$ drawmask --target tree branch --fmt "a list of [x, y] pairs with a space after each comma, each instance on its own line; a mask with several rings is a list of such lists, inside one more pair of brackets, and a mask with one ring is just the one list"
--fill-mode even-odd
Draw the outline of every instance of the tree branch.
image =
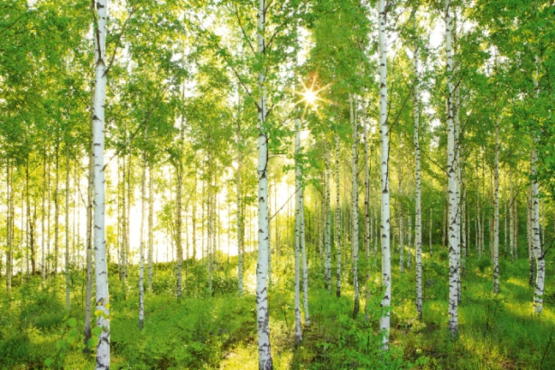
[[105, 70], [104, 75], [105, 76], [107, 75], [114, 62], [117, 51], [121, 43], [122, 37], [125, 32], [125, 30], [132, 16], [135, 12], [138, 6], [138, 1], [133, 7], [129, 13], [127, 18], [124, 23], [122, 27], [122, 29], [119, 35], [109, 63], [108, 64]]

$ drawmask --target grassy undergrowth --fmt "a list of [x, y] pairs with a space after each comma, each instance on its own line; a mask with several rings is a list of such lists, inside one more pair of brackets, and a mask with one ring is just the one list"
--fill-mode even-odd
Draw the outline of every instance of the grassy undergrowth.
[[[315, 262], [311, 268], [309, 297], [311, 325], [303, 328], [303, 345], [294, 346], [293, 265], [284, 262], [293, 258], [280, 258], [279, 266], [273, 266], [270, 294], [270, 324], [274, 365], [276, 369], [470, 369], [555, 369], [555, 346], [552, 342], [555, 320], [552, 306], [555, 300], [551, 284], [546, 285], [544, 313], [540, 316], [532, 314], [533, 289], [528, 284], [528, 262], [525, 258], [514, 262], [500, 260], [501, 294], [492, 295], [492, 266], [488, 259], [469, 259], [462, 285], [462, 301], [459, 310], [460, 336], [455, 342], [451, 340], [447, 330], [447, 253], [438, 247], [433, 256], [424, 255], [424, 307], [422, 320], [418, 320], [414, 304], [415, 282], [414, 264], [403, 274], [399, 274], [398, 259], [393, 261], [393, 297], [391, 345], [387, 356], [380, 349], [381, 338], [378, 326], [380, 314], [379, 271], [373, 271], [370, 283], [371, 297], [368, 301], [365, 318], [365, 299], [361, 303], [361, 312], [356, 319], [352, 318], [353, 302], [350, 269], [345, 268], [342, 298], [338, 298], [324, 289], [322, 269]], [[110, 266], [112, 369], [257, 369], [257, 357], [254, 285], [255, 254], [246, 258], [245, 293], [241, 298], [236, 293], [236, 259], [229, 262], [221, 256], [214, 274], [213, 295], [209, 293], [207, 268], [201, 263], [188, 263], [184, 296], [179, 302], [174, 295], [175, 278], [172, 264], [156, 264], [152, 291], [145, 295], [145, 326], [142, 331], [137, 328], [138, 297], [136, 268], [130, 270], [127, 293], [118, 281], [116, 266]], [[15, 286], [9, 297], [3, 289], [0, 296], [0, 369], [38, 369], [50, 364], [51, 368], [94, 369], [94, 354], [83, 354], [84, 280], [81, 272], [72, 276], [72, 307], [70, 313], [65, 311], [64, 276], [52, 277], [46, 289], [40, 289], [40, 276], [32, 277], [30, 284], [21, 284], [19, 276], [14, 279]], [[547, 282], [555, 272], [552, 264], [547, 262]], [[362, 260], [360, 279], [364, 280], [365, 268]], [[361, 296], [366, 297], [364, 287]]]

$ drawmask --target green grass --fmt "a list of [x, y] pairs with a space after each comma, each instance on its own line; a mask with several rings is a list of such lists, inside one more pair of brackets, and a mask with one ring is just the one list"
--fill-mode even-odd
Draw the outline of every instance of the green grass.
[[[513, 262], [500, 260], [501, 294], [493, 296], [492, 266], [487, 259], [469, 259], [462, 285], [462, 300], [459, 310], [460, 336], [453, 342], [447, 330], [447, 254], [438, 247], [434, 256], [424, 255], [424, 306], [422, 320], [418, 320], [414, 304], [415, 284], [414, 264], [405, 274], [399, 274], [398, 259], [393, 259], [393, 297], [391, 347], [387, 356], [380, 350], [379, 319], [380, 315], [379, 272], [373, 271], [370, 286], [372, 293], [367, 312], [369, 320], [364, 315], [365, 299], [361, 301], [361, 315], [352, 319], [353, 297], [349, 265], [344, 271], [343, 295], [339, 299], [324, 288], [322, 270], [315, 264], [310, 271], [310, 302], [311, 325], [303, 330], [303, 345], [294, 346], [293, 275], [292, 256], [280, 257], [280, 266], [274, 265], [270, 293], [270, 325], [275, 369], [404, 369], [412, 367], [427, 369], [555, 369], [555, 345], [551, 341], [555, 327], [555, 317], [551, 306], [555, 301], [552, 286], [547, 285], [543, 315], [532, 315], [533, 288], [528, 285], [529, 266], [527, 258]], [[138, 299], [136, 266], [130, 270], [127, 298], [117, 277], [116, 266], [110, 266], [112, 369], [257, 369], [257, 356], [254, 281], [255, 255], [246, 258], [245, 293], [241, 298], [236, 293], [236, 260], [218, 265], [214, 275], [214, 294], [210, 296], [205, 265], [188, 263], [184, 297], [178, 302], [174, 293], [175, 280], [171, 263], [156, 265], [153, 291], [145, 296], [145, 326], [142, 331], [137, 328]], [[82, 340], [84, 282], [81, 272], [73, 276], [72, 311], [65, 312], [63, 275], [52, 279], [46, 290], [41, 289], [39, 276], [33, 277], [29, 285], [20, 285], [18, 276], [13, 281], [17, 284], [8, 298], [4, 289], [0, 295], [0, 369], [42, 369], [47, 359], [53, 361], [53, 367], [72, 369], [94, 369], [94, 354], [84, 355]], [[547, 263], [547, 282], [555, 272], [553, 264]], [[361, 260], [360, 278], [364, 280], [365, 266]], [[361, 298], [367, 296], [363, 285]], [[73, 327], [71, 317], [77, 320]]]

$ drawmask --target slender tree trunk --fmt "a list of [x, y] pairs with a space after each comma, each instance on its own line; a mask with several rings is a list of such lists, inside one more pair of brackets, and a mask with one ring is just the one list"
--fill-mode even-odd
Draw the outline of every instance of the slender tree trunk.
[[352, 232], [353, 274], [354, 304], [353, 317], [357, 316], [360, 307], [359, 296], [358, 269], [358, 254], [359, 250], [358, 243], [359, 239], [358, 220], [358, 157], [357, 149], [358, 137], [358, 118], [357, 113], [358, 109], [357, 104], [357, 100], [350, 95], [351, 117], [353, 133], [352, 156], [352, 191], [353, 195], [352, 202]]
[[[29, 270], [34, 275], [36, 271], [35, 255], [34, 240], [34, 232], [35, 218], [31, 212], [31, 206], [29, 186], [29, 158], [27, 158], [26, 163], [26, 178], [25, 191], [27, 210], [27, 220], [26, 225], [27, 231], [26, 235], [27, 239], [27, 246], [29, 253], [29, 257], [27, 260], [27, 283], [29, 283]], [[35, 210], [34, 214], [36, 217], [36, 201], [35, 204]]]
[[[301, 227], [301, 215], [302, 209], [301, 198], [303, 193], [301, 175], [302, 177], [301, 162], [300, 132], [301, 130], [300, 120], [298, 117], [295, 121], [296, 134], [295, 135], [295, 165], [296, 169], [295, 174], [295, 247], [295, 322], [295, 344], [297, 345], [301, 344], [302, 340], [301, 316], [300, 299], [300, 271]], [[326, 244], [326, 283], [329, 289], [328, 272], [328, 247]]]
[[154, 242], [153, 236], [154, 212], [154, 167], [151, 162], [149, 165], [149, 173], [148, 200], [149, 204], [148, 219], [148, 288], [149, 292], [152, 292], [153, 272], [153, 264]]
[[193, 194], [194, 198], [192, 199], [193, 203], [192, 204], [192, 234], [193, 260], [196, 261], [197, 255], [197, 241], [196, 234], [197, 222], [196, 224], [197, 216], [197, 204], [196, 200], [197, 192], [197, 178], [195, 178], [195, 186], [193, 190]]
[[499, 228], [499, 127], [498, 120], [496, 120], [495, 125], [495, 158], [494, 181], [494, 244], [493, 248], [494, 258], [493, 257], [494, 263], [493, 290], [494, 294], [499, 293]]
[[142, 176], [141, 177], [141, 210], [140, 231], [139, 254], [139, 279], [138, 283], [139, 293], [139, 303], [138, 326], [139, 330], [142, 330], [144, 326], [144, 258], [144, 241], [145, 237], [144, 232], [144, 225], [146, 209], [145, 205], [146, 203], [145, 196], [146, 192], [145, 179], [147, 175], [146, 172], [147, 165], [146, 160], [146, 154], [143, 152]]
[[[268, 133], [265, 127], [267, 114], [266, 99], [266, 77], [265, 72], [262, 67], [258, 77], [258, 166], [257, 170], [258, 180], [258, 257], [256, 284], [256, 291], [258, 338], [259, 370], [273, 370], [273, 365], [271, 353], [268, 302], [268, 281], [267, 283], [269, 242], [268, 197]], [[257, 53], [262, 61], [265, 56], [265, 20], [267, 8], [265, 0], [259, 0], [257, 36]]]
[[[209, 293], [211, 297], [213, 293], [213, 267], [214, 245], [213, 241], [214, 227], [214, 214], [213, 199], [214, 187], [212, 184], [212, 170], [209, 174], [209, 178], [207, 184], [207, 266], [209, 277]], [[213, 158], [211, 154], [211, 158], [210, 162], [213, 163]], [[268, 277], [270, 277], [270, 273], [268, 271]], [[269, 266], [269, 259], [268, 264]]]
[[[451, 95], [451, 101], [455, 100], [452, 106], [454, 129], [454, 150], [455, 188], [455, 196], [457, 207], [455, 217], [455, 230], [457, 262], [456, 275], [457, 273], [457, 297], [459, 305], [461, 301], [461, 215], [462, 206], [461, 197], [461, 189], [462, 177], [460, 129], [460, 119], [459, 115], [460, 107], [460, 95], [459, 84], [457, 83], [452, 91], [455, 95]], [[452, 36], [453, 37], [452, 58], [457, 54], [458, 43], [457, 20], [457, 12], [454, 10]], [[450, 71], [454, 74], [457, 72], [453, 69]], [[454, 78], [451, 74], [449, 78]]]
[[241, 124], [239, 112], [238, 114], [236, 134], [237, 144], [237, 168], [236, 173], [237, 213], [237, 237], [238, 259], [238, 288], [239, 296], [241, 296], [243, 291], [243, 253], [242, 255], [243, 246], [242, 242], [243, 236], [242, 208], [241, 193], [241, 172], [242, 168], [241, 137]]
[[92, 287], [92, 283], [93, 267], [92, 263], [93, 245], [93, 237], [92, 233], [93, 221], [93, 206], [94, 184], [94, 169], [93, 140], [91, 140], [88, 152], [89, 158], [89, 170], [88, 177], [87, 198], [86, 229], [86, 289], [85, 308], [84, 331], [84, 338], [85, 352], [89, 353], [88, 345], [88, 341], [91, 337], [91, 325]]
[[42, 196], [42, 201], [41, 224], [41, 255], [42, 253], [41, 259], [42, 263], [41, 268], [41, 277], [42, 275], [41, 285], [43, 290], [45, 288], [46, 272], [46, 255], [45, 250], [46, 246], [45, 239], [46, 235], [45, 220], [45, 215], [46, 209], [45, 205], [46, 191], [46, 181], [47, 177], [46, 168], [46, 154], [44, 154], [43, 159], [43, 186], [41, 190]]
[[121, 249], [120, 253], [121, 257], [121, 269], [120, 276], [124, 298], [126, 295], [126, 270], [127, 266], [126, 255], [128, 239], [128, 224], [126, 194], [126, 180], [127, 176], [126, 161], [126, 156], [124, 155], [122, 156], [121, 181], [120, 187], [121, 189], [121, 219], [122, 226], [121, 245]]
[[[132, 265], [130, 258], [131, 254], [131, 210], [133, 199], [133, 178], [132, 174], [133, 162], [133, 157], [130, 151], [127, 157], [127, 177], [127, 200], [126, 204], [127, 208], [126, 211], [126, 232], [125, 253], [124, 258], [125, 256], [124, 267], [125, 265], [124, 274], [125, 278], [123, 287], [124, 295], [124, 299], [126, 299], [127, 293], [127, 286], [126, 284], [128, 275], [127, 270], [129, 265]], [[125, 188], [125, 182], [124, 185]]]
[[78, 271], [80, 267], [78, 257], [77, 250], [79, 242], [79, 230], [80, 210], [78, 200], [79, 195], [80, 191], [79, 184], [78, 163], [75, 163], [73, 170], [74, 192], [72, 196], [73, 218], [72, 244], [72, 255], [73, 264]]
[[[23, 286], [24, 268], [23, 264], [28, 260], [27, 249], [25, 242], [26, 229], [25, 224], [26, 226], [25, 217], [25, 187], [23, 186], [21, 190], [21, 213], [20, 234], [20, 238], [19, 240], [21, 256], [19, 260], [19, 266], [20, 286]], [[23, 255], [23, 254], [25, 253], [25, 259]]]
[[104, 128], [105, 116], [104, 112], [107, 76], [106, 62], [107, 58], [105, 44], [106, 38], [107, 0], [96, 0], [96, 18], [97, 24], [95, 28], [95, 59], [96, 75], [93, 110], [93, 148], [94, 170], [94, 240], [96, 283], [96, 311], [100, 311], [97, 317], [97, 326], [102, 328], [97, 347], [96, 360], [96, 370], [104, 369], [108, 370], [110, 366], [110, 336], [108, 274], [106, 255], [105, 222], [104, 163]]
[[400, 273], [403, 274], [404, 272], [404, 240], [403, 236], [404, 232], [404, 221], [402, 200], [403, 196], [403, 186], [402, 179], [403, 181], [403, 176], [401, 172], [401, 168], [399, 167], [398, 179], [399, 183], [399, 199], [398, 208], [399, 214], [398, 218], [399, 236], [399, 253]]
[[476, 210], [477, 216], [476, 221], [477, 219], [477, 226], [476, 230], [477, 234], [477, 246], [476, 244], [478, 257], [481, 258], [482, 256], [482, 229], [481, 214], [481, 210], [480, 203], [481, 205], [480, 194], [480, 190], [478, 189]]
[[443, 205], [443, 209], [442, 226], [442, 247], [445, 247], [446, 245], [446, 236], [447, 214], [447, 210], [445, 207], [445, 205]]
[[504, 235], [504, 257], [506, 260], [508, 253], [508, 247], [507, 242], [508, 238], [507, 231], [507, 206], [507, 201], [505, 201], [504, 204], [503, 218], [504, 230], [503, 237]]
[[509, 167], [509, 219], [510, 217], [509, 226], [509, 239], [510, 245], [509, 249], [512, 262], [514, 262], [514, 258], [515, 242], [514, 238], [515, 220], [514, 203], [513, 184], [513, 180], [512, 171]]
[[379, 120], [380, 126], [381, 148], [381, 216], [382, 276], [382, 283], [384, 287], [384, 296], [381, 302], [384, 313], [380, 320], [380, 330], [384, 333], [383, 344], [384, 351], [388, 349], [389, 343], [390, 319], [391, 291], [391, 267], [390, 242], [390, 205], [389, 182], [389, 135], [387, 101], [388, 96], [387, 87], [387, 53], [386, 30], [386, 12], [384, 0], [379, 0], [379, 54], [380, 90], [380, 116]]
[[530, 268], [529, 285], [533, 287], [536, 277], [535, 265], [534, 256], [534, 245], [532, 223], [532, 202], [531, 198], [532, 190], [530, 187], [530, 193], [527, 200], [527, 231], [528, 251]]
[[324, 262], [325, 281], [326, 289], [331, 292], [331, 227], [331, 201], [330, 184], [331, 180], [330, 175], [330, 165], [329, 156], [325, 153], [325, 175], [325, 182], [324, 211], [325, 223], [324, 238], [324, 242], [325, 264]]
[[412, 220], [411, 216], [408, 216], [407, 219], [407, 269], [411, 270], [410, 269], [411, 265], [412, 253], [412, 237], [411, 239], [412, 231]]
[[175, 234], [176, 244], [176, 258], [177, 262], [176, 263], [177, 283], [176, 290], [177, 298], [180, 299], [182, 295], [182, 260], [183, 256], [182, 251], [182, 242], [181, 238], [182, 224], [182, 167], [181, 160], [178, 158], [179, 162], [176, 166], [176, 182], [177, 180], [176, 189], [176, 230]]
[[535, 284], [534, 299], [534, 304], [535, 310], [538, 314], [542, 314], [545, 276], [545, 262], [542, 250], [540, 236], [539, 213], [539, 186], [537, 178], [537, 152], [535, 148], [532, 150], [531, 161], [532, 183], [531, 205], [532, 203], [531, 223], [533, 246], [533, 254], [536, 261], [537, 271]]
[[518, 260], [518, 240], [519, 224], [518, 203], [518, 198], [515, 194], [514, 199], [514, 250], [514, 258]]
[[340, 145], [339, 136], [336, 132], [335, 139], [335, 172], [336, 194], [335, 222], [335, 239], [337, 258], [336, 283], [336, 296], [339, 298], [341, 295], [341, 259], [342, 255], [341, 244], [341, 211], [340, 188]]
[[6, 228], [7, 232], [6, 241], [7, 239], [6, 262], [6, 288], [8, 295], [11, 293], [12, 282], [13, 264], [13, 236], [12, 220], [13, 216], [12, 207], [13, 190], [12, 183], [12, 173], [11, 162], [9, 158], [7, 160], [7, 171], [6, 184], [7, 208], [8, 208], [6, 220], [7, 220], [7, 224]]
[[57, 275], [59, 255], [59, 147], [57, 143], [55, 154], [55, 178], [54, 201], [54, 262], [53, 271], [55, 277]]
[[448, 177], [448, 196], [449, 200], [448, 215], [449, 265], [449, 329], [453, 339], [458, 336], [458, 308], [459, 274], [458, 270], [459, 266], [459, 253], [457, 222], [458, 207], [457, 192], [457, 175], [455, 147], [456, 143], [454, 122], [453, 97], [453, 84], [452, 80], [453, 66], [452, 33], [451, 0], [445, 0], [446, 47], [447, 65], [447, 83], [448, 87], [447, 104], [447, 117], [448, 151], [447, 167]]
[[308, 326], [310, 325], [310, 320], [308, 298], [308, 275], [307, 258], [307, 254], [305, 242], [305, 225], [304, 212], [305, 214], [304, 205], [304, 197], [301, 193], [301, 222], [300, 229], [301, 247], [303, 270], [303, 300], [305, 315], [305, 325]]
[[[534, 303], [535, 309], [538, 314], [542, 314], [543, 304], [543, 300], [545, 277], [545, 262], [542, 247], [542, 242], [540, 232], [540, 209], [539, 186], [537, 175], [537, 162], [538, 160], [536, 147], [532, 148], [531, 159], [531, 173], [532, 181], [531, 188], [532, 192], [531, 196], [532, 208], [532, 215], [531, 219], [533, 235], [533, 244], [534, 256], [536, 260], [537, 270], [534, 295]], [[537, 54], [535, 58], [536, 66], [536, 75], [534, 81], [536, 96], [539, 92], [538, 77], [538, 57]], [[538, 138], [534, 137], [534, 147], [538, 140]]]
[[[177, 159], [178, 162], [176, 166], [176, 178], [177, 182], [176, 191], [176, 201], [177, 205], [176, 214], [176, 240], [177, 266], [177, 298], [180, 299], [182, 295], [182, 271], [183, 257], [182, 234], [182, 194], [183, 172], [183, 163], [180, 155]], [[184, 134], [184, 117], [182, 114], [181, 118], [179, 144], [180, 152], [183, 152]], [[182, 94], [182, 101], [184, 98]]]
[[71, 281], [70, 270], [70, 245], [69, 224], [70, 226], [69, 217], [69, 208], [70, 186], [70, 157], [69, 148], [66, 148], [66, 182], [65, 211], [65, 264], [66, 286], [66, 309], [69, 310], [71, 305], [70, 290]]
[[371, 275], [370, 264], [370, 248], [371, 238], [370, 205], [369, 207], [370, 199], [370, 171], [369, 156], [368, 133], [368, 121], [366, 118], [366, 113], [364, 113], [363, 131], [364, 149], [364, 159], [365, 181], [365, 197], [364, 201], [365, 223], [365, 246], [366, 268], [366, 272], [365, 287], [366, 295], [365, 316], [367, 320], [369, 319], [368, 314], [368, 303], [370, 300], [370, 293], [371, 295], [369, 284]]
[[462, 237], [461, 244], [462, 249], [461, 258], [461, 275], [464, 277], [466, 274], [466, 268], [467, 246], [467, 239], [468, 231], [467, 229], [468, 225], [467, 221], [466, 204], [466, 183], [463, 179], [462, 186], [461, 213], [461, 239]]

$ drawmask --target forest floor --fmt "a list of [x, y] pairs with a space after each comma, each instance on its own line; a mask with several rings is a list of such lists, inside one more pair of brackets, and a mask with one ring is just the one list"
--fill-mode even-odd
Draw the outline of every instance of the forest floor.
[[[542, 316], [532, 314], [533, 289], [529, 284], [529, 263], [527, 259], [511, 261], [500, 258], [501, 294], [493, 296], [492, 267], [489, 257], [468, 260], [466, 274], [462, 282], [462, 300], [459, 310], [460, 335], [456, 341], [451, 341], [447, 328], [448, 263], [446, 250], [436, 246], [438, 252], [424, 257], [424, 297], [423, 318], [419, 320], [414, 306], [415, 284], [414, 257], [412, 266], [400, 275], [398, 257], [393, 262], [393, 297], [391, 345], [387, 356], [380, 350], [379, 321], [379, 271], [373, 269], [370, 285], [371, 296], [365, 313], [366, 287], [361, 283], [361, 311], [356, 319], [352, 319], [353, 303], [350, 269], [344, 269], [343, 295], [339, 298], [325, 289], [322, 269], [312, 260], [309, 301], [311, 325], [303, 327], [303, 345], [294, 346], [294, 315], [293, 272], [292, 256], [275, 258], [270, 293], [270, 325], [273, 359], [275, 369], [404, 369], [412, 367], [426, 369], [554, 369], [555, 293], [552, 284], [547, 284]], [[208, 275], [204, 264], [188, 262], [184, 297], [179, 301], [175, 298], [173, 264], [156, 264], [152, 291], [145, 295], [145, 325], [142, 331], [137, 328], [138, 307], [137, 268], [131, 268], [126, 295], [118, 278], [117, 265], [110, 268], [112, 369], [257, 369], [257, 357], [254, 282], [255, 255], [246, 257], [245, 293], [240, 299], [236, 293], [236, 258], [228, 262], [222, 255], [214, 273], [212, 297], [208, 290]], [[29, 284], [21, 284], [21, 278], [17, 275], [10, 297], [3, 288], [0, 297], [0, 369], [36, 369], [45, 367], [73, 369], [94, 369], [94, 354], [83, 355], [84, 275], [80, 272], [72, 275], [72, 307], [69, 313], [65, 310], [64, 276], [52, 277], [46, 290], [41, 289], [39, 276], [33, 276]], [[547, 282], [551, 281], [555, 268], [547, 262]], [[364, 282], [366, 264], [361, 260], [360, 277]]]

